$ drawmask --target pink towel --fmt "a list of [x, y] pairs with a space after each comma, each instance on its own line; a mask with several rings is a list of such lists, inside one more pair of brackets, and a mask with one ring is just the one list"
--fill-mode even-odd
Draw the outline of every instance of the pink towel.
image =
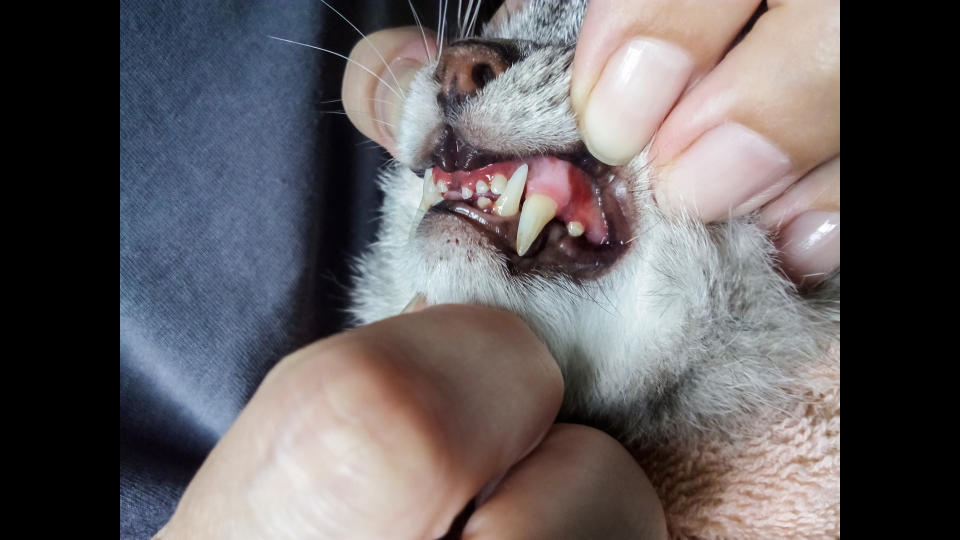
[[793, 410], [771, 415], [762, 420], [757, 434], [735, 441], [723, 440], [719, 437], [707, 437], [693, 449], [659, 448], [640, 457], [640, 461], [661, 497], [672, 537], [705, 539], [752, 538], [840, 538], [840, 376], [839, 343], [825, 362], [808, 376], [809, 386], [802, 390], [805, 400]]

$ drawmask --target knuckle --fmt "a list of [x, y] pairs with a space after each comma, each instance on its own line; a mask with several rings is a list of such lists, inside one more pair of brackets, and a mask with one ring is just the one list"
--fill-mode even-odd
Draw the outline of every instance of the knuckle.
[[326, 349], [301, 374], [291, 374], [291, 393], [312, 420], [305, 425], [324, 446], [331, 448], [335, 458], [356, 459], [361, 455], [366, 467], [375, 469], [386, 468], [411, 474], [426, 474], [427, 468], [441, 460], [445, 446], [443, 433], [430, 402], [418, 388], [416, 376], [391, 354], [370, 343], [350, 343], [345, 346]]

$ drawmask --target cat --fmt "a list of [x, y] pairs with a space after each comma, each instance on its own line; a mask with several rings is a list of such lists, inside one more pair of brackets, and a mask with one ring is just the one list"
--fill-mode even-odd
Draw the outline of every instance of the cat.
[[[407, 93], [397, 131], [397, 160], [378, 178], [384, 194], [378, 238], [356, 264], [356, 283], [352, 295], [352, 314], [360, 325], [398, 314], [415, 295], [423, 295], [428, 304], [469, 303], [503, 308], [521, 316], [547, 345], [564, 373], [565, 397], [560, 418], [602, 428], [629, 446], [690, 440], [707, 431], [735, 434], [749, 428], [757, 412], [785, 406], [804, 369], [819, 361], [826, 349], [839, 340], [839, 271], [803, 296], [780, 271], [771, 237], [748, 216], [716, 224], [664, 215], [654, 202], [645, 151], [623, 167], [605, 167], [586, 153], [569, 100], [570, 68], [587, 1], [529, 0], [517, 11], [487, 24], [479, 35], [444, 44], [445, 52], [418, 71]], [[459, 50], [487, 60], [466, 68], [456, 61]], [[437, 328], [437, 339], [458, 339]]]

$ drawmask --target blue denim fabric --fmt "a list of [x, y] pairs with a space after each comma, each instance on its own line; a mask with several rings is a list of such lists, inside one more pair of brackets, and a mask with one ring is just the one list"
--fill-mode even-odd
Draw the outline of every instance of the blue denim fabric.
[[[349, 258], [359, 253], [375, 233], [375, 211], [380, 199], [372, 180], [387, 156], [353, 129], [343, 115], [319, 112], [343, 109], [340, 103], [321, 103], [339, 98], [344, 60], [317, 51], [269, 39], [270, 35], [316, 44], [347, 54], [359, 36], [318, 1], [262, 2], [184, 2], [123, 1], [120, 6], [120, 526], [121, 538], [148, 538], [168, 520], [189, 478], [253, 393], [263, 376], [284, 354], [344, 327], [345, 286], [349, 285]], [[406, 2], [387, 0], [363, 2], [331, 2], [366, 32], [413, 23]], [[416, 2], [422, 16], [435, 9]]]

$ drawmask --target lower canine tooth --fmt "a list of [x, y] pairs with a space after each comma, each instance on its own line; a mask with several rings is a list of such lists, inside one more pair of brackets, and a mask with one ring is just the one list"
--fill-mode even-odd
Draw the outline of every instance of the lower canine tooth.
[[523, 195], [528, 171], [528, 164], [522, 164], [513, 174], [503, 190], [494, 207], [494, 212], [502, 216], [509, 217], [517, 214], [519, 210], [520, 201]]
[[557, 213], [557, 204], [552, 198], [541, 194], [533, 194], [527, 196], [520, 215], [517, 238], [517, 255], [524, 255], [545, 226]]

